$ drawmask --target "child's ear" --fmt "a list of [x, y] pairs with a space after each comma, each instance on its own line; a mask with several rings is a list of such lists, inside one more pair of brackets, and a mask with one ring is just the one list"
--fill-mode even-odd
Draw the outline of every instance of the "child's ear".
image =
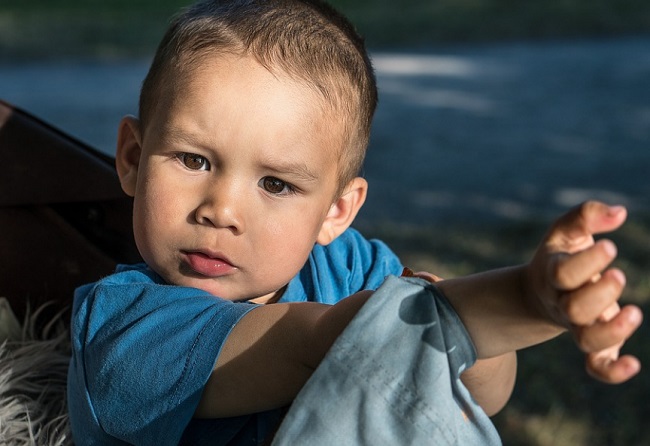
[[323, 223], [316, 242], [322, 245], [326, 245], [330, 243], [345, 231], [352, 223], [366, 199], [368, 186], [367, 181], [360, 177], [355, 177], [346, 187], [343, 193], [331, 206]]
[[126, 194], [133, 197], [135, 194], [141, 151], [141, 142], [140, 121], [136, 118], [132, 116], [127, 116], [121, 119], [118, 132], [116, 155], [116, 167], [122, 188]]

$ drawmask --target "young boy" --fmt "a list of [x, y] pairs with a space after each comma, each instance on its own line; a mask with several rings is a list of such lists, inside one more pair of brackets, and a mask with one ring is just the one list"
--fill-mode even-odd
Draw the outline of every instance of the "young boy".
[[[346, 20], [321, 2], [291, 0], [217, 0], [197, 4], [178, 17], [165, 35], [142, 87], [139, 118], [125, 117], [120, 124], [116, 160], [121, 186], [134, 200], [134, 230], [137, 246], [146, 264], [119, 267], [115, 274], [76, 291], [72, 319], [73, 356], [69, 372], [68, 401], [76, 444], [227, 444], [255, 444], [271, 437], [285, 407], [290, 405], [345, 328], [374, 302], [371, 291], [381, 287], [388, 275], [399, 275], [404, 267], [381, 241], [368, 241], [349, 227], [366, 198], [367, 184], [358, 174], [363, 160], [377, 97], [374, 75], [361, 40]], [[384, 293], [390, 296], [415, 285], [437, 304], [442, 332], [458, 337], [469, 352], [460, 368], [469, 367], [461, 376], [472, 397], [454, 394], [466, 409], [478, 413], [474, 400], [489, 414], [498, 411], [509, 398], [516, 371], [515, 351], [570, 330], [587, 355], [588, 368], [605, 382], [624, 382], [640, 370], [636, 357], [617, 357], [620, 347], [642, 321], [637, 307], [619, 308], [617, 302], [625, 282], [620, 270], [606, 268], [617, 254], [610, 241], [595, 242], [591, 235], [616, 229], [625, 220], [625, 209], [589, 202], [556, 222], [530, 264], [436, 283], [436, 288], [419, 279], [401, 279]], [[398, 316], [416, 326], [421, 318], [416, 307]], [[291, 432], [275, 438], [289, 444]], [[442, 356], [454, 355], [447, 344]]]

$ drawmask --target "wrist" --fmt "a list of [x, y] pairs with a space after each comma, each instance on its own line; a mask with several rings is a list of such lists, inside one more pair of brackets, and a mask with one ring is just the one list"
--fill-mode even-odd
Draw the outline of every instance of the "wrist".
[[[539, 277], [540, 268], [532, 262], [520, 268], [519, 275], [521, 294], [523, 301], [531, 322], [541, 329], [548, 331], [548, 339], [556, 336], [568, 330], [570, 324], [564, 318], [559, 308], [559, 303], [555, 294], [546, 281]], [[552, 299], [544, 296], [554, 296]]]

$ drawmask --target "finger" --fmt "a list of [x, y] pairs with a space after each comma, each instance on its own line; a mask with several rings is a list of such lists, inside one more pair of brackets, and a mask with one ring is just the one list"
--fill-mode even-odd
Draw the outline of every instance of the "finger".
[[431, 273], [427, 272], [417, 272], [413, 274], [415, 275], [413, 276], [418, 277], [424, 279], [432, 283], [435, 283], [442, 280], [441, 278]]
[[576, 253], [572, 255], [562, 254], [558, 254], [551, 258], [549, 265], [550, 282], [556, 289], [563, 290], [572, 290], [580, 287], [586, 283], [591, 281], [600, 282], [599, 274], [615, 259], [617, 253], [617, 249], [614, 243], [609, 240], [603, 239], [592, 246]]
[[615, 359], [604, 357], [594, 354], [588, 354], [586, 364], [587, 372], [595, 378], [605, 383], [616, 384], [622, 383], [630, 379], [639, 373], [641, 369], [641, 363], [636, 357], [629, 355], [625, 355]]
[[431, 273], [422, 271], [420, 272], [413, 272], [409, 267], [404, 267], [402, 272], [401, 277], [416, 277], [424, 279], [430, 282], [430, 283], [434, 283], [442, 280], [442, 278]]
[[614, 318], [620, 311], [620, 307], [617, 301], [616, 303], [614, 303], [609, 307], [604, 310], [598, 317], [598, 321], [601, 322], [607, 322]]
[[607, 270], [596, 282], [590, 282], [574, 291], [563, 295], [559, 303], [562, 310], [567, 320], [572, 324], [579, 326], [591, 325], [597, 321], [606, 322], [612, 319], [619, 310], [617, 302], [621, 295], [625, 285], [625, 276], [622, 271], [615, 269]]
[[559, 250], [572, 253], [590, 246], [593, 242], [592, 235], [613, 231], [621, 226], [627, 217], [627, 210], [622, 206], [609, 206], [601, 202], [593, 201], [588, 201], [579, 206], [574, 208], [556, 221], [547, 237], [547, 244]]
[[640, 325], [643, 318], [641, 310], [632, 304], [622, 308], [619, 313], [610, 320], [606, 322], [597, 322], [590, 326], [578, 327], [574, 327], [573, 331], [576, 342], [581, 350], [587, 353], [596, 353], [607, 349], [617, 345], [622, 345], [635, 331]]
[[404, 266], [401, 275], [401, 277], [412, 277], [414, 276], [414, 272], [409, 268]]

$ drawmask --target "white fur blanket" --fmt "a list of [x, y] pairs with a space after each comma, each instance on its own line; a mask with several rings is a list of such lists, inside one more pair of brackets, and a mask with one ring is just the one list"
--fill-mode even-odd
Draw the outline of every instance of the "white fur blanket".
[[72, 445], [66, 407], [66, 385], [70, 351], [69, 334], [60, 316], [55, 318], [36, 334], [35, 323], [43, 309], [28, 313], [23, 324], [18, 323], [5, 298], [0, 298], [0, 444], [10, 446], [34, 445], [45, 446], [57, 446]]

